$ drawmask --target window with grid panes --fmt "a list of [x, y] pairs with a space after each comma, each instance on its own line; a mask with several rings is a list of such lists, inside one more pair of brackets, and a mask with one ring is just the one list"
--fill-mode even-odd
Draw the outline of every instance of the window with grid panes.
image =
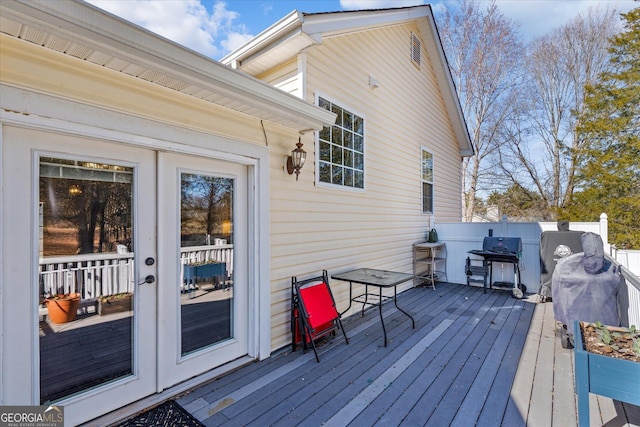
[[422, 213], [433, 213], [433, 154], [422, 148], [421, 169], [421, 183], [422, 187], [421, 191], [422, 195]]
[[319, 148], [319, 182], [360, 189], [364, 189], [364, 122], [363, 118], [323, 98], [319, 98], [319, 106], [333, 112], [337, 115], [336, 122], [330, 127], [325, 127], [320, 131], [318, 140]]

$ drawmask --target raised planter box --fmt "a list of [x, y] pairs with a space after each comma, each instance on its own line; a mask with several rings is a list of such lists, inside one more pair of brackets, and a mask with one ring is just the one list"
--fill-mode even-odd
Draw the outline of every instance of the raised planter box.
[[127, 294], [121, 294], [103, 297], [98, 299], [98, 314], [101, 316], [109, 314], [128, 311], [132, 311], [133, 293], [129, 293]]
[[590, 427], [589, 410], [589, 393], [598, 394], [619, 401], [636, 405], [640, 405], [640, 363], [591, 353], [585, 350], [579, 321], [575, 321], [574, 328], [574, 337], [575, 345], [574, 354], [575, 376], [575, 388], [577, 396], [579, 427]]
[[184, 285], [186, 285], [184, 290], [188, 289], [189, 285], [194, 285], [203, 280], [210, 279], [213, 281], [214, 285], [224, 281], [226, 274], [226, 264], [221, 262], [211, 262], [203, 264], [184, 265]]

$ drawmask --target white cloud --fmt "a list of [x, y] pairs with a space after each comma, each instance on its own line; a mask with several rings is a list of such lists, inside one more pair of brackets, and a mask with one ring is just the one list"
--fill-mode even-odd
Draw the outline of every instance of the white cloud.
[[263, 15], [269, 15], [269, 14], [273, 9], [273, 5], [269, 3], [268, 4], [264, 4], [262, 8], [263, 12]]
[[220, 57], [239, 45], [241, 39], [245, 41], [253, 37], [248, 34], [244, 25], [235, 24], [240, 14], [227, 9], [225, 2], [218, 2], [214, 4], [212, 14], [197, 0], [181, 0], [177, 1], [157, 0], [130, 0], [126, 1], [112, 0], [87, 0], [92, 4], [145, 28], [164, 37], [205, 55], [214, 58]]
[[340, 4], [343, 9], [348, 10], [373, 9], [377, 9], [392, 8], [412, 6], [424, 4], [424, 0], [340, 0]]
[[248, 34], [231, 32], [227, 34], [226, 40], [221, 41], [222, 46], [226, 52], [231, 52], [242, 46], [253, 38], [253, 36]]
[[496, 3], [500, 11], [506, 16], [519, 23], [523, 35], [528, 39], [541, 36], [556, 28], [562, 26], [581, 13], [585, 15], [590, 8], [604, 8], [608, 7], [619, 12], [626, 12], [638, 6], [636, 2], [617, 0], [589, 0], [553, 1], [547, 0], [525, 1], [497, 0]]

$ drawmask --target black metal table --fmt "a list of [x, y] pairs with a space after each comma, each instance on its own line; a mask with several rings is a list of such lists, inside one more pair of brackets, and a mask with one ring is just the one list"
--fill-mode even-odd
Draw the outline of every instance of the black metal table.
[[[349, 307], [341, 313], [341, 315], [347, 312], [351, 308], [352, 302], [358, 302], [363, 304], [362, 309], [362, 315], [364, 315], [364, 310], [366, 305], [378, 306], [379, 310], [379, 314], [384, 334], [384, 345], [387, 346], [387, 337], [386, 330], [382, 314], [382, 305], [385, 300], [392, 298], [397, 309], [411, 319], [413, 329], [415, 329], [415, 322], [412, 316], [410, 315], [397, 305], [397, 285], [401, 284], [414, 278], [413, 274], [366, 268], [362, 268], [333, 275], [332, 279], [349, 282]], [[353, 297], [352, 294], [353, 283], [365, 285], [365, 293]], [[394, 289], [393, 297], [381, 295], [383, 288], [392, 288]], [[368, 290], [369, 286], [378, 287], [378, 294], [368, 292]]]

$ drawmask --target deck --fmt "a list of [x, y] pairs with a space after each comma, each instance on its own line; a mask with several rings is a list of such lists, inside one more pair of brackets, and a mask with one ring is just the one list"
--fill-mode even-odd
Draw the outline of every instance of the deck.
[[[556, 334], [551, 303], [535, 304], [535, 295], [527, 300], [514, 300], [507, 292], [493, 291], [483, 294], [482, 289], [452, 284], [439, 284], [436, 289], [414, 288], [399, 296], [399, 304], [416, 318], [416, 329], [412, 330], [410, 321], [390, 304], [385, 304], [384, 313], [389, 339], [388, 347], [384, 347], [378, 314], [373, 311], [346, 319], [345, 326], [351, 344], [346, 345], [340, 334], [321, 347], [321, 363], [316, 362], [312, 350], [303, 355], [301, 350], [292, 353], [288, 348], [266, 360], [246, 366], [218, 379], [182, 394], [176, 401], [207, 426], [291, 426], [296, 425], [361, 426], [366, 425], [419, 426], [570, 426], [577, 425], [573, 381], [573, 352], [562, 348]], [[591, 395], [591, 422], [593, 426], [611, 426], [640, 425], [640, 408]]]

